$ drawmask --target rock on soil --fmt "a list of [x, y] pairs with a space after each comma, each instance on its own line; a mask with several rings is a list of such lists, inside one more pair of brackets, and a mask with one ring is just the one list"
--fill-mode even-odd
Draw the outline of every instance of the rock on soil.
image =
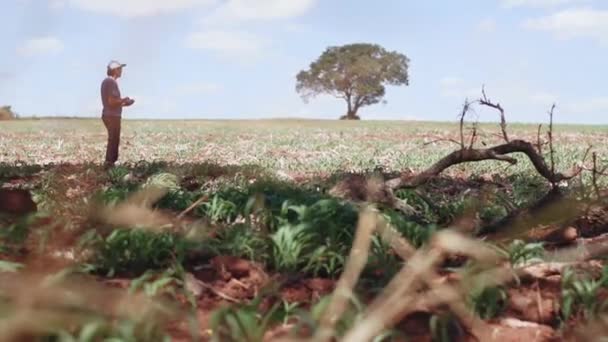
[[523, 341], [528, 342], [556, 342], [561, 340], [556, 333], [551, 327], [531, 322], [522, 321], [514, 318], [504, 318], [496, 323], [492, 323], [474, 328], [473, 334], [477, 339], [477, 341], [482, 341], [519, 342]]
[[523, 287], [519, 288], [512, 288], [508, 290], [509, 301], [507, 307], [507, 313], [526, 321], [542, 324], [552, 325], [557, 322], [559, 310], [559, 292], [549, 290], [548, 288], [542, 288], [537, 282], [537, 286], [527, 288]]
[[597, 206], [588, 210], [585, 214], [577, 219], [574, 224], [578, 229], [580, 236], [585, 237], [592, 237], [600, 235], [608, 232], [608, 208]]

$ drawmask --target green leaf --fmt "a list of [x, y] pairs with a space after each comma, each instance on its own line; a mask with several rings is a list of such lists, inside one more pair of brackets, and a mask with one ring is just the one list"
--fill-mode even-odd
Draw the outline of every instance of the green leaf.
[[574, 302], [574, 296], [570, 294], [568, 294], [562, 297], [562, 299], [561, 310], [563, 319], [569, 319], [572, 313], [572, 309]]
[[95, 341], [94, 339], [102, 330], [104, 326], [104, 324], [100, 322], [92, 322], [85, 325], [80, 332], [78, 339], [79, 342], [91, 342]]

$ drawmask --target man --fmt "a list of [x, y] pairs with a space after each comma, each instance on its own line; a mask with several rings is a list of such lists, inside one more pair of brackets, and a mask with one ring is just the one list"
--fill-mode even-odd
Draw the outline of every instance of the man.
[[105, 168], [113, 167], [118, 158], [120, 138], [122, 111], [122, 107], [131, 106], [135, 101], [127, 97], [122, 99], [117, 81], [122, 75], [122, 70], [126, 65], [112, 60], [107, 67], [107, 78], [104, 79], [101, 85], [101, 95], [103, 107], [102, 116], [102, 120], [108, 132], [107, 151], [106, 149]]

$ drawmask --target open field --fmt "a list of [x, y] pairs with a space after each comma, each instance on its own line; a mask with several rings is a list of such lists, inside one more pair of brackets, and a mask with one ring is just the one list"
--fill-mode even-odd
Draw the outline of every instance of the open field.
[[[298, 337], [310, 341], [397, 341], [581, 341], [608, 335], [608, 267], [605, 263], [608, 237], [608, 205], [601, 168], [606, 164], [608, 129], [598, 126], [555, 126], [554, 135], [556, 170], [566, 171], [581, 164], [590, 144], [599, 167], [554, 187], [537, 172], [525, 155], [515, 155], [517, 165], [495, 160], [459, 164], [416, 186], [389, 189], [383, 181], [401, 173], [416, 175], [460, 146], [458, 124], [414, 122], [355, 122], [288, 120], [231, 121], [124, 121], [120, 166], [104, 171], [99, 164], [105, 153], [105, 130], [100, 120], [61, 119], [0, 122], [0, 341], [276, 341]], [[502, 143], [497, 124], [481, 124], [477, 130], [477, 148]], [[508, 135], [538, 143], [537, 125], [510, 125]], [[551, 159], [544, 133], [540, 142], [545, 160]]]
[[[363, 121], [359, 122], [295, 120], [209, 121], [124, 121], [120, 157], [120, 161], [132, 162], [161, 160], [180, 163], [210, 162], [221, 165], [253, 165], [278, 171], [309, 174], [334, 172], [340, 170], [368, 171], [380, 165], [387, 170], [398, 171], [408, 168], [416, 170], [427, 166], [456, 148], [453, 143], [442, 141], [431, 143], [439, 139], [459, 139], [458, 124], [452, 123]], [[20, 161], [31, 164], [100, 162], [104, 157], [106, 133], [101, 120], [89, 119], [58, 119], [54, 120], [23, 120], [0, 123], [0, 162]], [[599, 155], [608, 155], [608, 146], [602, 143], [608, 136], [608, 128], [601, 126], [558, 126], [554, 127], [558, 166], [568, 168], [583, 155], [588, 145], [592, 144]], [[509, 127], [512, 136], [537, 141], [537, 125], [514, 124]], [[480, 141], [490, 145], [500, 140], [498, 124], [481, 124], [480, 129]], [[484, 162], [464, 169], [481, 173], [494, 171], [496, 164]], [[509, 168], [509, 172], [522, 172], [530, 165], [525, 163]]]

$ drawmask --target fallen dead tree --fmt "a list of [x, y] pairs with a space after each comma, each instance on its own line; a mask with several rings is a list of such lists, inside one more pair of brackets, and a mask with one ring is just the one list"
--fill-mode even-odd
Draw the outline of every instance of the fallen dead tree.
[[413, 188], [422, 185], [432, 178], [437, 176], [450, 167], [463, 163], [493, 160], [507, 162], [513, 165], [518, 163], [516, 159], [507, 155], [517, 153], [523, 153], [529, 158], [538, 173], [552, 184], [557, 184], [563, 181], [571, 179], [579, 175], [583, 169], [580, 167], [573, 172], [566, 174], [558, 172], [552, 171], [538, 152], [533, 144], [524, 140], [513, 140], [506, 143], [489, 148], [480, 149], [470, 148], [461, 149], [453, 152], [443, 158], [434, 164], [429, 168], [413, 176], [400, 177], [387, 181], [386, 184], [390, 189], [409, 188]]
[[[548, 206], [563, 202], [563, 194], [560, 188], [560, 184], [581, 175], [585, 171], [591, 172], [593, 176], [593, 184], [596, 194], [600, 197], [600, 191], [597, 185], [597, 178], [605, 173], [606, 169], [598, 170], [597, 157], [593, 152], [593, 165], [589, 167], [584, 164], [593, 146], [588, 147], [581, 161], [575, 164], [569, 172], [556, 171], [553, 125], [553, 120], [555, 105], [550, 108], [549, 115], [550, 120], [546, 134], [546, 139], [542, 137], [542, 125], [539, 125], [536, 142], [520, 139], [513, 139], [507, 131], [507, 122], [504, 109], [501, 104], [490, 100], [482, 87], [482, 97], [475, 101], [465, 101], [460, 116], [460, 139], [437, 139], [432, 142], [448, 142], [458, 145], [458, 149], [445, 156], [426, 169], [416, 173], [410, 172], [404, 172], [399, 176], [387, 180], [374, 178], [370, 181], [361, 175], [351, 175], [336, 184], [330, 191], [332, 195], [356, 202], [364, 202], [380, 204], [395, 208], [409, 215], [415, 213], [415, 209], [397, 198], [393, 193], [400, 189], [415, 189], [435, 179], [448, 169], [456, 165], [486, 161], [497, 161], [514, 165], [518, 163], [517, 154], [526, 156], [538, 174], [547, 181], [551, 188], [546, 197], [530, 208], [512, 208], [504, 220], [494, 223], [490, 230], [495, 231], [501, 230], [508, 226], [530, 224], [525, 218], [530, 216], [527, 209], [537, 212]], [[500, 136], [502, 143], [488, 147], [478, 147], [479, 134], [477, 122], [474, 122], [468, 137], [465, 133], [465, 118], [475, 104], [493, 109], [499, 112], [500, 118]], [[549, 148], [547, 161], [544, 156], [543, 149], [547, 144]]]
[[[555, 161], [553, 143], [553, 114], [556, 106], [554, 104], [549, 112], [550, 120], [549, 129], [547, 133], [547, 142], [543, 143], [541, 137], [541, 125], [539, 129], [536, 144], [520, 139], [511, 140], [507, 131], [505, 112], [500, 103], [492, 102], [487, 96], [484, 88], [482, 88], [482, 97], [474, 102], [465, 101], [460, 117], [460, 148], [444, 157], [427, 169], [414, 175], [406, 175], [386, 181], [387, 187], [393, 190], [404, 188], [415, 188], [427, 182], [432, 178], [437, 176], [447, 169], [458, 164], [491, 160], [506, 162], [513, 165], [519, 162], [509, 155], [521, 152], [530, 160], [538, 174], [544, 178], [555, 187], [558, 183], [575, 178], [585, 169], [583, 165], [592, 146], [589, 146], [581, 163], [568, 173], [557, 172], [555, 168]], [[474, 103], [495, 109], [500, 113], [500, 122], [501, 136], [505, 143], [487, 148], [474, 148], [478, 137], [476, 122], [469, 138], [465, 139], [464, 130], [465, 118]], [[549, 156], [550, 160], [548, 165], [542, 154], [542, 147], [545, 143], [550, 146]], [[469, 140], [468, 146], [464, 141]]]

